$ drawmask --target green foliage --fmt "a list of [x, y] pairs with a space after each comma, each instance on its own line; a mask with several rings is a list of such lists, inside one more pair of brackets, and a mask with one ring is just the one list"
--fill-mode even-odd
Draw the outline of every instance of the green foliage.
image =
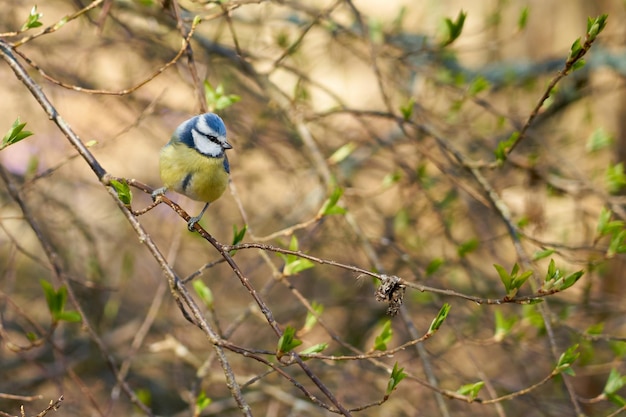
[[525, 29], [527, 25], [529, 13], [529, 9], [528, 6], [524, 6], [526, 7], [523, 7], [518, 17], [517, 26], [518, 30], [521, 31]]
[[231, 95], [225, 94], [223, 85], [220, 83], [217, 87], [213, 88], [211, 84], [207, 80], [204, 83], [205, 98], [210, 111], [221, 110], [231, 106], [232, 105], [241, 100], [241, 97], [236, 95]]
[[302, 345], [302, 341], [296, 338], [295, 337], [296, 329], [288, 325], [279, 339], [277, 347], [277, 352], [276, 356], [280, 359], [283, 355], [291, 351], [298, 346]]
[[399, 368], [398, 363], [396, 362], [393, 369], [388, 382], [386, 392], [386, 396], [389, 396], [396, 388], [399, 384], [407, 375], [407, 374], [403, 372], [404, 368]]
[[587, 23], [587, 37], [590, 42], [594, 41], [597, 36], [603, 31], [606, 26], [607, 21], [608, 17], [608, 14], [604, 14], [594, 18], [588, 18]]
[[202, 301], [207, 307], [207, 308], [212, 309], [214, 304], [214, 299], [213, 294], [209, 287], [200, 279], [195, 279], [192, 284], [194, 289], [196, 293]]
[[326, 349], [328, 348], [328, 343], [319, 343], [314, 345], [313, 345], [308, 348], [305, 349], [298, 354], [302, 355], [307, 355], [320, 353]]
[[462, 10], [461, 10], [457, 16], [456, 20], [453, 21], [449, 18], [445, 18], [444, 21], [447, 30], [447, 34], [446, 38], [442, 43], [442, 47], [449, 45], [455, 41], [461, 34], [463, 29], [465, 20], [468, 14]]
[[506, 318], [502, 312], [498, 309], [499, 310], [495, 310], [495, 327], [494, 340], [498, 342], [503, 340], [511, 331], [513, 327], [517, 322], [517, 317], [513, 316]]
[[539, 250], [533, 253], [532, 259], [533, 261], [537, 261], [548, 257], [555, 253], [555, 249], [545, 249], [543, 250]]
[[109, 182], [116, 192], [118, 197], [122, 203], [126, 205], [130, 205], [132, 201], [132, 193], [128, 184], [124, 178], [120, 181], [116, 180], [117, 179], [113, 179]]
[[598, 225], [596, 229], [599, 237], [609, 236], [609, 244], [606, 255], [609, 259], [617, 254], [626, 252], [626, 246], [624, 242], [626, 239], [626, 229], [624, 229], [625, 224], [624, 221], [618, 220], [611, 220], [612, 212], [608, 209], [602, 208], [598, 221]]
[[4, 136], [0, 145], [0, 150], [1, 150], [22, 140], [34, 134], [32, 132], [23, 130], [27, 123], [20, 123], [19, 116], [14, 122], [11, 127]]
[[386, 320], [383, 324], [380, 334], [375, 338], [373, 350], [383, 351], [387, 350], [387, 344], [391, 341], [393, 334], [393, 330], [391, 326], [391, 320]]
[[475, 383], [470, 384], [466, 384], [460, 387], [456, 392], [460, 394], [468, 397], [473, 400], [476, 399], [479, 393], [485, 384], [483, 381], [480, 381]]
[[616, 368], [612, 368], [607, 380], [603, 389], [603, 393], [609, 400], [615, 404], [620, 407], [626, 406], [626, 399], [616, 393], [626, 384], [626, 376], [622, 376]]
[[356, 150], [357, 146], [354, 142], [348, 142], [339, 148], [328, 158], [329, 162], [333, 164], [337, 164], [349, 157], [352, 153]]
[[483, 76], [479, 76], [474, 78], [470, 84], [467, 91], [468, 96], [473, 97], [479, 93], [490, 88], [490, 84]]
[[[237, 245], [242, 242], [244, 238], [246, 233], [247, 233], [248, 225], [246, 224], [239, 230], [236, 225], [233, 225], [233, 233], [232, 246]], [[233, 250], [229, 252], [231, 256], [235, 254], [238, 251], [234, 250]]]
[[[300, 272], [314, 267], [314, 263], [307, 259], [302, 258], [296, 255], [288, 254], [277, 254], [284, 260], [285, 264], [283, 271], [283, 275], [288, 276], [294, 275]], [[289, 249], [293, 251], [299, 251], [298, 241], [295, 235], [293, 235], [290, 242]]]
[[624, 167], [622, 161], [613, 165], [609, 164], [605, 173], [605, 179], [607, 186], [608, 190], [611, 194], [615, 194], [619, 192], [626, 184], [626, 175], [624, 172]]
[[508, 139], [505, 140], [498, 143], [496, 150], [494, 152], [497, 161], [501, 163], [506, 159], [507, 155], [511, 148], [517, 141], [519, 138], [520, 132], [516, 131], [511, 134]]
[[20, 30], [25, 31], [30, 29], [39, 27], [43, 25], [40, 20], [43, 16], [43, 14], [37, 12], [37, 7], [36, 5], [31, 8], [28, 18], [22, 26]]
[[212, 401], [211, 398], [207, 397], [206, 393], [203, 389], [198, 395], [196, 398], [195, 407], [196, 405], [197, 415], [200, 415], [200, 412], [206, 408], [210, 405]]
[[316, 302], [312, 302], [311, 306], [315, 314], [309, 311], [305, 320], [305, 323], [302, 330], [304, 332], [308, 332], [317, 324], [318, 318], [324, 311], [324, 306]]
[[451, 307], [449, 303], [444, 303], [444, 304], [439, 311], [436, 317], [432, 321], [427, 334], [431, 334], [437, 331], [441, 326], [447, 317]]
[[513, 298], [521, 287], [528, 279], [533, 273], [533, 271], [526, 271], [520, 274], [520, 268], [516, 262], [509, 274], [502, 266], [494, 263], [494, 268], [495, 268], [505, 288], [507, 298]]
[[603, 149], [608, 148], [614, 142], [614, 138], [602, 128], [600, 127], [595, 129], [587, 140], [586, 149], [589, 152], [596, 152]]
[[408, 103], [406, 103], [400, 107], [400, 110], [404, 120], [406, 121], [410, 120], [413, 113], [414, 107], [416, 102], [415, 97], [411, 96], [407, 102]]
[[563, 276], [563, 273], [561, 269], [557, 268], [553, 259], [551, 259], [545, 278], [544, 282], [539, 292], [563, 291], [575, 284], [580, 279], [585, 272], [581, 270], [573, 273], [567, 276]]
[[444, 265], [445, 261], [443, 258], [434, 258], [427, 266], [425, 272], [426, 276], [429, 276], [433, 274], [443, 265]]
[[569, 348], [563, 353], [561, 354], [554, 372], [560, 373], [564, 373], [571, 376], [575, 376], [575, 373], [571, 367], [572, 365], [580, 355], [580, 352], [578, 352], [578, 343]]
[[339, 214], [346, 214], [346, 209], [337, 205], [339, 200], [343, 194], [343, 189], [339, 187], [335, 187], [332, 192], [330, 196], [324, 203], [316, 216], [321, 217], [328, 215]]
[[70, 310], [66, 311], [65, 306], [67, 299], [67, 289], [65, 285], [61, 286], [58, 291], [48, 282], [42, 279], [40, 283], [43, 289], [44, 293], [52, 319], [55, 324], [60, 321], [77, 322], [81, 322], [81, 315], [76, 311]]
[[457, 249], [457, 253], [460, 258], [464, 257], [468, 254], [474, 251], [478, 248], [479, 244], [479, 242], [476, 238], [472, 238], [460, 244]]

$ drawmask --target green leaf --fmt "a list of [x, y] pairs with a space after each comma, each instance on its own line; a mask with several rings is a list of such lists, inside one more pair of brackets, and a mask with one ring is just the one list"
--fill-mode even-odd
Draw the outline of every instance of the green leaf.
[[414, 107], [416, 102], [415, 97], [411, 96], [406, 104], [402, 105], [400, 108], [400, 110], [404, 120], [406, 121], [410, 120], [411, 117], [413, 113]]
[[511, 285], [511, 277], [507, 270], [506, 269], [500, 265], [496, 264], [493, 265], [497, 272], [504, 286], [507, 293], [510, 291]]
[[309, 347], [303, 350], [298, 354], [302, 355], [315, 354], [320, 353], [326, 349], [328, 348], [328, 343], [320, 343]]
[[460, 244], [460, 245], [457, 249], [457, 253], [459, 257], [463, 257], [477, 249], [479, 245], [479, 241], [475, 238], [471, 239]]
[[569, 60], [574, 59], [581, 52], [582, 48], [581, 38], [579, 38], [575, 40], [570, 49], [570, 53], [568, 59]]
[[555, 250], [551, 249], [543, 249], [545, 250], [540, 250], [535, 252], [532, 257], [532, 261], [537, 261], [548, 257], [555, 253]]
[[277, 357], [279, 358], [285, 354], [291, 351], [298, 346], [302, 345], [302, 341], [295, 338], [296, 331], [292, 326], [287, 326], [282, 335], [279, 339], [277, 349]]
[[598, 34], [602, 32], [605, 27], [608, 16], [606, 13], [594, 19], [588, 18], [587, 23], [587, 34], [589, 41], [594, 41]]
[[369, 32], [370, 38], [374, 44], [382, 44], [384, 41], [384, 37], [383, 24], [381, 20], [377, 18], [369, 18]]
[[69, 311], [63, 311], [57, 314], [55, 318], [58, 321], [76, 322], [80, 322], [82, 319], [80, 313], [77, 311], [71, 310], [67, 310]]
[[600, 214], [598, 222], [597, 231], [601, 236], [612, 234], [620, 231], [624, 228], [625, 222], [617, 220], [615, 221], [610, 221], [612, 215], [612, 211], [603, 207]]
[[517, 25], [519, 31], [522, 31], [526, 27], [528, 19], [529, 11], [529, 10], [528, 6], [524, 6], [526, 7], [523, 7], [518, 18]]
[[461, 10], [457, 16], [456, 20], [453, 21], [449, 18], [445, 18], [444, 21], [447, 31], [447, 37], [442, 44], [442, 46], [446, 46], [452, 43], [461, 35], [464, 25], [465, 20], [468, 14], [462, 10]]
[[337, 164], [349, 157], [352, 153], [356, 150], [357, 146], [354, 142], [348, 142], [335, 151], [328, 159], [331, 164]]
[[555, 371], [559, 373], [565, 373], [574, 377], [575, 373], [571, 367], [580, 354], [578, 351], [579, 344], [575, 344], [562, 353], [558, 361]]
[[444, 303], [437, 315], [432, 321], [427, 334], [431, 334], [437, 331], [441, 326], [447, 317], [451, 307], [449, 303]]
[[596, 152], [603, 149], [608, 148], [614, 142], [614, 138], [601, 127], [595, 129], [589, 137], [586, 144], [586, 148], [587, 152]]
[[435, 273], [444, 263], [445, 262], [443, 258], [435, 258], [427, 265], [425, 273], [427, 277]]
[[211, 398], [207, 397], [206, 393], [203, 389], [198, 395], [196, 399], [196, 408], [199, 412], [203, 410], [210, 405], [212, 401]]
[[457, 393], [470, 397], [472, 400], [477, 398], [478, 394], [485, 384], [483, 381], [481, 381], [471, 384], [466, 384], [460, 387], [457, 391]]
[[511, 134], [508, 139], [505, 140], [498, 143], [498, 145], [494, 153], [497, 161], [502, 162], [506, 159], [507, 155], [510, 150], [511, 146], [518, 140], [520, 133], [516, 131]]
[[207, 80], [204, 81], [205, 98], [210, 111], [220, 110], [224, 109], [232, 105], [241, 100], [241, 97], [236, 95], [229, 95], [225, 94], [223, 85], [220, 83], [217, 87], [213, 88], [211, 84]]
[[119, 181], [114, 179], [110, 181], [112, 187], [114, 188], [120, 201], [127, 206], [131, 204], [132, 200], [132, 193], [128, 184], [126, 180]]
[[311, 261], [307, 259], [300, 258], [290, 262], [286, 264], [283, 270], [283, 274], [286, 276], [290, 276], [295, 275], [305, 270], [313, 268], [315, 264]]
[[608, 189], [610, 193], [614, 194], [620, 191], [626, 184], [626, 176], [624, 173], [624, 167], [622, 161], [612, 166], [609, 164], [605, 173], [605, 180], [607, 184]]
[[214, 305], [214, 298], [211, 290], [202, 280], [196, 279], [198, 280], [194, 280], [192, 284], [195, 291], [207, 308], [212, 309]]
[[34, 134], [32, 132], [23, 130], [27, 123], [20, 123], [19, 116], [14, 122], [11, 127], [4, 136], [0, 145], [0, 150], [1, 150], [22, 140]]
[[36, 5], [32, 7], [32, 8], [27, 19], [21, 28], [21, 31], [25, 31], [29, 29], [39, 27], [43, 25], [39, 20], [43, 17], [43, 14], [37, 12], [37, 7]]
[[391, 320], [386, 320], [383, 324], [380, 334], [375, 338], [374, 346], [374, 350], [383, 351], [387, 350], [387, 345], [391, 340], [393, 335], [393, 331], [391, 327]]
[[474, 97], [475, 96], [479, 93], [489, 88], [490, 87], [490, 83], [483, 77], [481, 76], [477, 76], [479, 77], [474, 78], [468, 89], [467, 93], [470, 97]]
[[395, 390], [398, 385], [407, 375], [407, 374], [403, 372], [404, 368], [399, 368], [398, 363], [396, 362], [392, 371], [387, 387], [386, 392], [386, 396], [388, 396]]
[[603, 393], [608, 395], [610, 394], [614, 394], [624, 386], [626, 382], [626, 377], [621, 375], [617, 369], [612, 368], [609, 375], [606, 383], [603, 390]]
[[494, 340], [498, 342], [502, 341], [511, 331], [513, 327], [517, 321], [517, 317], [513, 316], [507, 319], [500, 310], [496, 310], [494, 314], [495, 316], [495, 329]]
[[311, 306], [315, 314], [311, 311], [307, 312], [307, 316], [305, 320], [305, 323], [302, 330], [304, 332], [308, 332], [317, 324], [318, 318], [324, 311], [324, 306], [314, 301]]
[[65, 306], [67, 298], [67, 288], [63, 285], [58, 290], [54, 290], [54, 287], [48, 282], [42, 279], [40, 283], [43, 289], [44, 293], [53, 322], [65, 321], [72, 322], [77, 322], [81, 321], [81, 317], [79, 313], [75, 311], [65, 311]]
[[339, 187], [335, 187], [332, 192], [329, 198], [325, 202], [321, 208], [318, 212], [317, 216], [322, 217], [327, 215], [340, 214], [346, 214], [346, 209], [337, 205], [337, 204], [343, 193], [343, 189]]

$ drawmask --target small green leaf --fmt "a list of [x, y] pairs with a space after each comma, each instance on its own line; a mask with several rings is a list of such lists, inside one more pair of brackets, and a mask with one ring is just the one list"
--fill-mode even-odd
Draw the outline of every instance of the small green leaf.
[[200, 298], [206, 306], [207, 308], [212, 309], [214, 304], [214, 298], [211, 290], [204, 282], [199, 279], [195, 279], [192, 284], [194, 289], [196, 293]]
[[332, 192], [329, 198], [325, 202], [319, 211], [317, 215], [320, 217], [328, 215], [339, 214], [346, 214], [346, 209], [337, 205], [337, 204], [343, 193], [343, 189], [339, 187], [335, 187]]
[[128, 184], [126, 180], [119, 181], [114, 179], [110, 181], [111, 185], [115, 190], [121, 202], [127, 206], [131, 204], [132, 200], [132, 193]]
[[606, 25], [606, 21], [608, 17], [606, 13], [594, 19], [588, 18], [587, 25], [587, 34], [589, 41], [594, 41], [598, 34], [602, 32]]
[[348, 142], [335, 151], [327, 160], [332, 164], [337, 164], [341, 162], [347, 158], [356, 150], [357, 146], [354, 142]]
[[461, 10], [457, 16], [456, 20], [453, 21], [449, 18], [445, 18], [444, 21], [447, 31], [447, 37], [442, 44], [442, 46], [446, 46], [452, 43], [461, 35], [464, 25], [465, 20], [468, 14], [462, 10]]
[[80, 313], [77, 311], [71, 310], [67, 310], [69, 311], [63, 311], [57, 314], [55, 318], [58, 321], [76, 322], [80, 322], [82, 319]]
[[398, 363], [396, 362], [392, 371], [387, 387], [386, 392], [386, 396], [388, 396], [395, 390], [398, 385], [407, 375], [407, 374], [403, 372], [404, 368], [399, 368]]
[[459, 257], [463, 257], [477, 249], [479, 245], [479, 241], [475, 238], [471, 239], [460, 244], [460, 245], [457, 249], [457, 253]]
[[494, 340], [498, 342], [502, 341], [511, 331], [517, 320], [516, 316], [509, 317], [511, 318], [506, 318], [500, 310], [496, 310], [494, 314], [495, 316], [495, 329]]
[[528, 6], [524, 6], [526, 7], [523, 7], [518, 18], [517, 25], [519, 31], [522, 31], [526, 27], [528, 19], [529, 11], [529, 10]]
[[[233, 233], [232, 246], [237, 245], [242, 242], [244, 238], [248, 228], [247, 224], [243, 226], [241, 230], [238, 230], [237, 226], [233, 224]], [[233, 256], [236, 252], [236, 250], [234, 250], [229, 252]]]
[[384, 37], [383, 24], [381, 20], [377, 18], [369, 18], [369, 32], [370, 38], [374, 44], [382, 44], [384, 41]]
[[326, 349], [328, 348], [328, 343], [320, 343], [309, 347], [303, 350], [298, 354], [303, 355], [307, 355], [320, 353]]
[[449, 303], [444, 303], [437, 315], [432, 321], [427, 334], [431, 334], [437, 331], [441, 326], [447, 317], [451, 307]]
[[606, 383], [603, 390], [603, 394], [614, 394], [624, 386], [626, 382], [626, 377], [621, 375], [617, 369], [612, 368], [609, 375]]
[[307, 332], [311, 330], [314, 327], [318, 320], [318, 317], [322, 314], [324, 310], [324, 306], [314, 301], [311, 306], [315, 314], [311, 312], [307, 312], [307, 316], [302, 331]]
[[307, 259], [301, 258], [294, 260], [285, 265], [283, 272], [285, 276], [290, 276], [295, 275], [305, 270], [313, 268], [315, 264], [311, 261]]
[[393, 335], [393, 331], [391, 327], [391, 320], [386, 320], [383, 324], [380, 334], [375, 338], [374, 346], [374, 350], [383, 351], [387, 350], [387, 345], [391, 340]]
[[203, 410], [210, 405], [212, 401], [211, 398], [207, 397], [206, 393], [203, 389], [198, 395], [196, 399], [196, 408], [198, 411], [202, 411]]
[[501, 265], [495, 264], [493, 265], [497, 272], [504, 286], [507, 293], [510, 291], [511, 287], [511, 277], [507, 270], [503, 267]]
[[279, 339], [277, 349], [277, 357], [280, 358], [286, 353], [291, 351], [298, 346], [302, 345], [302, 341], [295, 338], [296, 331], [292, 326], [287, 326], [282, 335]]
[[402, 177], [402, 173], [397, 170], [393, 172], [386, 175], [385, 176], [382, 181], [382, 187], [386, 189], [397, 183]]
[[512, 145], [518, 140], [520, 133], [516, 131], [511, 134], [506, 140], [499, 142], [497, 147], [494, 153], [498, 162], [502, 162], [506, 159]]
[[558, 361], [555, 371], [559, 373], [565, 373], [574, 377], [575, 373], [571, 367], [580, 354], [578, 351], [579, 344], [576, 344], [567, 349], [564, 353], [562, 353]]
[[40, 21], [40, 20], [43, 16], [43, 14], [37, 12], [37, 5], [33, 6], [25, 23], [21, 26], [21, 31], [25, 31], [29, 29], [39, 27], [43, 25]]
[[624, 174], [624, 167], [622, 161], [612, 166], [609, 164], [605, 173], [605, 180], [607, 184], [608, 189], [610, 193], [614, 194], [620, 191], [626, 184], [626, 174]]
[[555, 253], [555, 250], [551, 249], [543, 249], [545, 250], [540, 250], [535, 252], [532, 257], [532, 261], [537, 261], [548, 257]]
[[479, 93], [489, 88], [490, 87], [490, 83], [483, 77], [481, 76], [477, 76], [479, 77], [474, 78], [469, 87], [467, 93], [470, 97], [474, 97], [475, 96]]
[[444, 263], [445, 262], [443, 258], [435, 258], [427, 265], [425, 273], [428, 277], [429, 276], [435, 273]]
[[4, 136], [0, 145], [0, 150], [1, 150], [22, 140], [34, 134], [32, 132], [23, 130], [27, 123], [20, 123], [19, 116], [14, 122], [11, 127]]
[[466, 384], [460, 387], [457, 391], [459, 394], [467, 396], [472, 399], [476, 399], [479, 393], [485, 384], [483, 381], [481, 381], [471, 384]]
[[581, 38], [579, 38], [575, 40], [570, 49], [570, 53], [568, 59], [568, 60], [572, 60], [578, 56], [582, 49], [582, 47]]
[[413, 113], [414, 107], [416, 102], [415, 97], [411, 96], [406, 104], [402, 105], [400, 108], [400, 110], [404, 120], [406, 121], [410, 120]]
[[208, 106], [210, 111], [220, 110], [224, 109], [232, 105], [241, 100], [241, 97], [236, 95], [229, 95], [225, 94], [223, 85], [221, 84], [214, 88], [212, 86], [206, 79], [204, 83], [205, 97]]
[[596, 152], [611, 146], [615, 139], [601, 127], [595, 129], [587, 140], [586, 147], [587, 152]]

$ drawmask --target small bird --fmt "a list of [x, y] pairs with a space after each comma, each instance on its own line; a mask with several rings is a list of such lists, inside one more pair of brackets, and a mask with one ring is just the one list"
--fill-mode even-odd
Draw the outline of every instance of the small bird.
[[172, 135], [170, 141], [160, 150], [160, 175], [164, 185], [152, 193], [153, 199], [171, 189], [192, 199], [206, 203], [199, 215], [191, 218], [188, 222], [188, 230], [193, 231], [195, 225], [202, 217], [210, 203], [218, 199], [224, 192], [229, 182], [230, 166], [224, 150], [233, 148], [226, 140], [226, 128], [221, 118], [213, 113], [206, 113], [191, 118], [179, 125]]

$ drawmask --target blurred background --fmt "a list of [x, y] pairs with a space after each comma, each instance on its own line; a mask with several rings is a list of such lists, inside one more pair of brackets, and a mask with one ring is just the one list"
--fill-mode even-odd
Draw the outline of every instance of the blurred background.
[[[216, 111], [227, 123], [232, 186], [208, 211], [201, 224], [221, 243], [231, 244], [234, 232], [249, 227], [243, 240], [288, 249], [295, 235], [300, 250], [320, 258], [402, 278], [410, 282], [457, 294], [407, 289], [401, 314], [391, 319], [373, 294], [379, 282], [342, 268], [321, 264], [292, 275], [283, 273], [285, 259], [269, 251], [241, 250], [234, 255], [238, 266], [270, 308], [280, 327], [295, 327], [302, 348], [328, 342], [324, 355], [345, 355], [373, 351], [385, 323], [391, 323], [390, 349], [423, 335], [444, 303], [452, 305], [443, 327], [428, 340], [384, 358], [352, 360], [312, 359], [306, 363], [345, 407], [362, 416], [515, 416], [614, 415], [622, 408], [620, 388], [607, 392], [609, 375], [624, 383], [626, 345], [623, 225], [626, 145], [624, 1], [488, 0], [473, 2], [451, 1], [121, 1], [49, 0], [36, 5], [43, 26], [19, 32], [35, 3], [1, 0], [0, 37], [10, 43], [38, 35], [17, 47], [18, 58], [64, 118], [111, 175], [159, 187], [158, 153], [178, 124], [203, 110], [207, 83], [230, 100]], [[208, 339], [184, 318], [168, 290], [163, 272], [88, 166], [4, 62], [0, 66], [0, 130], [7, 132], [18, 117], [34, 135], [0, 151], [0, 162], [9, 179], [0, 182], [0, 394], [40, 396], [35, 400], [0, 398], [0, 412], [18, 416], [20, 404], [33, 416], [62, 394], [61, 415], [240, 415]], [[164, 204], [137, 218], [179, 276], [201, 281], [212, 291], [211, 305], [199, 301], [225, 340], [258, 351], [275, 351], [277, 339], [247, 291], [214, 249]], [[230, 352], [228, 358], [255, 416], [314, 416], [335, 414], [308, 400], [294, 384], [252, 359]], [[507, 294], [493, 264], [510, 271], [515, 263], [535, 273], [519, 293], [530, 296], [541, 286], [551, 258], [565, 275], [582, 270], [585, 276], [572, 287], [537, 304], [480, 305], [461, 296], [500, 300]], [[494, 164], [497, 146], [523, 127], [551, 81], [563, 67], [575, 40], [586, 35], [587, 19], [608, 13], [608, 24], [585, 58], [586, 64], [557, 83], [522, 141], [503, 165]], [[41, 279], [61, 287], [42, 248], [42, 238], [54, 248], [85, 314], [82, 322], [52, 322]], [[578, 344], [573, 376], [551, 375], [561, 353]], [[483, 381], [477, 403], [441, 395]], [[396, 361], [408, 376], [383, 403], [390, 370]], [[342, 213], [315, 217], [334, 190], [341, 190]], [[190, 40], [190, 51], [170, 66], [191, 26], [195, 15], [202, 18]], [[302, 370], [286, 366], [285, 371], [327, 403]], [[202, 205], [173, 193], [168, 195], [193, 215]], [[150, 205], [150, 196], [133, 187], [133, 210]], [[118, 385], [120, 377], [150, 410], [141, 410]], [[606, 234], [597, 228], [602, 212], [615, 222]], [[9, 195], [9, 183], [18, 188], [28, 213]], [[304, 326], [313, 302], [321, 322]], [[450, 36], [462, 13], [467, 14], [459, 37]], [[212, 402], [201, 410], [195, 404], [203, 392]], [[477, 165], [481, 180], [457, 156]], [[28, 218], [40, 224], [42, 236], [33, 233]], [[104, 357], [111, 357], [122, 370], [113, 372]]]

